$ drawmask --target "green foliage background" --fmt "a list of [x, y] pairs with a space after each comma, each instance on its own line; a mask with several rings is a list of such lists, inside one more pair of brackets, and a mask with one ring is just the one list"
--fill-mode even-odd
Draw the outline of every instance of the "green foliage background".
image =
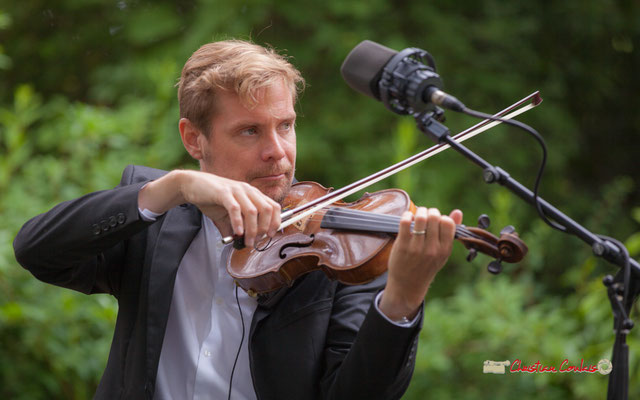
[[[124, 165], [134, 163], [163, 168], [197, 168], [183, 150], [177, 131], [176, 83], [182, 64], [201, 43], [231, 37], [248, 38], [286, 50], [310, 84], [298, 105], [298, 178], [340, 187], [431, 145], [408, 120], [386, 111], [381, 104], [351, 91], [340, 79], [339, 66], [350, 49], [367, 38], [397, 49], [413, 46], [430, 50], [447, 87], [470, 107], [492, 113], [539, 89], [545, 103], [520, 118], [542, 132], [551, 152], [541, 195], [590, 229], [622, 239], [637, 260], [640, 250], [639, 164], [640, 136], [640, 3], [633, 1], [594, 0], [538, 1], [360, 1], [120, 0], [0, 1], [0, 399], [82, 399], [91, 397], [105, 364], [117, 309], [109, 296], [85, 296], [39, 283], [16, 264], [11, 243], [22, 223], [62, 201], [116, 185]], [[558, 233], [540, 222], [532, 209], [502, 188], [483, 184], [480, 170], [454, 152], [445, 152], [373, 188], [404, 187], [418, 204], [464, 210], [469, 226], [481, 212], [491, 214], [494, 230], [513, 223], [531, 249], [527, 259], [496, 277], [485, 272], [486, 256], [466, 264], [464, 248], [458, 244], [451, 259], [430, 290], [415, 375], [405, 398], [487, 398], [604, 399], [608, 377], [597, 374], [482, 374], [483, 360], [512, 360], [558, 366], [567, 357], [573, 365], [610, 358], [613, 341], [610, 307], [600, 278], [616, 270], [591, 256], [590, 249], [577, 239]], [[530, 186], [542, 154], [533, 141], [521, 132], [500, 126], [468, 142], [468, 146]], [[640, 329], [630, 334], [630, 398], [640, 397]], [[449, 111], [447, 125], [456, 133], [476, 121]]]

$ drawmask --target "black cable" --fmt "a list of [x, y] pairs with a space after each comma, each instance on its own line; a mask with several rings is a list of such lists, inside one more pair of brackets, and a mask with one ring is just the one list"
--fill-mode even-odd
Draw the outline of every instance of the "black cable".
[[538, 142], [542, 149], [542, 160], [536, 178], [533, 191], [534, 199], [534, 204], [538, 213], [544, 222], [553, 228], [563, 232], [568, 232], [566, 227], [548, 219], [541, 207], [538, 196], [539, 186], [546, 163], [547, 157], [547, 149], [543, 139], [539, 133], [533, 128], [517, 120], [507, 119], [502, 118], [470, 109], [463, 105], [461, 112], [474, 117], [502, 122], [519, 128], [524, 130], [534, 137]]
[[[546, 162], [547, 156], [546, 144], [540, 134], [533, 128], [519, 121], [497, 117], [467, 108], [462, 103], [458, 103], [458, 108], [451, 108], [457, 111], [479, 118], [502, 122], [519, 128], [524, 130], [533, 136], [541, 146], [543, 154], [541, 164], [534, 185], [534, 202], [537, 210], [543, 220], [550, 226], [563, 232], [567, 232], [567, 228], [547, 218], [539, 202], [538, 193], [539, 186]], [[625, 305], [628, 304], [629, 296], [631, 273], [630, 256], [625, 246], [619, 240], [603, 235], [596, 235], [601, 239], [615, 244], [619, 249], [623, 262], [623, 281], [624, 288], [623, 301]]]
[[233, 377], [237, 363], [242, 347], [245, 335], [245, 328], [243, 316], [241, 308], [239, 301], [238, 292], [238, 286], [235, 287], [235, 296], [238, 307], [239, 312], [242, 326], [242, 330], [241, 341], [236, 355], [231, 374], [230, 378], [228, 394], [228, 400], [232, 399], [231, 398], [231, 394]]

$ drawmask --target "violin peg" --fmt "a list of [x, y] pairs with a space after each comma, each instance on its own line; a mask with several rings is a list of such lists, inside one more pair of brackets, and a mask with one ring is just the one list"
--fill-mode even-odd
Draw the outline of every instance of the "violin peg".
[[517, 230], [512, 225], [508, 225], [503, 228], [502, 229], [500, 232], [501, 235], [506, 234], [511, 234], [515, 232]]
[[472, 247], [469, 251], [469, 253], [466, 258], [467, 261], [470, 262], [477, 256], [477, 250], [473, 248]]
[[490, 262], [487, 268], [489, 272], [495, 275], [496, 275], [502, 272], [503, 268], [500, 261], [496, 260], [491, 262]]
[[489, 216], [485, 214], [483, 214], [478, 217], [478, 227], [485, 230], [489, 228], [491, 222]]

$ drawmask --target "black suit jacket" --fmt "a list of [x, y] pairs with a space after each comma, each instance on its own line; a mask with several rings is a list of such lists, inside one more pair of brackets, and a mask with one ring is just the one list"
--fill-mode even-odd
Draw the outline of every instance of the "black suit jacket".
[[[154, 222], [143, 221], [139, 216], [137, 199], [139, 190], [146, 183], [161, 176], [167, 172], [139, 166], [128, 166], [123, 173], [121, 184], [113, 189], [89, 194], [78, 199], [62, 203], [27, 222], [13, 241], [17, 260], [36, 277], [45, 282], [87, 293], [110, 293], [118, 299], [119, 309], [114, 336], [106, 368], [95, 395], [95, 399], [152, 399], [158, 365], [176, 273], [182, 257], [201, 226], [202, 214], [194, 205], [184, 204], [169, 211]], [[385, 276], [365, 285], [349, 286], [327, 279], [322, 272], [316, 271], [299, 278], [293, 286], [258, 298], [259, 305], [251, 322], [249, 337], [250, 364], [254, 386], [259, 399], [389, 399], [401, 397], [410, 382], [421, 322], [414, 328], [400, 328], [388, 322], [371, 306], [374, 296], [385, 284]]]

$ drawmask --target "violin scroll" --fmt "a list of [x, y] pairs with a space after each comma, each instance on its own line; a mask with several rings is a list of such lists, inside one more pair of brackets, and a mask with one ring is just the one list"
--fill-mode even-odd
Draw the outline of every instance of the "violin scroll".
[[514, 227], [509, 225], [500, 231], [500, 238], [494, 235], [486, 230], [490, 224], [489, 217], [484, 214], [478, 220], [478, 227], [462, 227], [457, 231], [456, 238], [470, 251], [466, 261], [472, 261], [480, 251], [496, 259], [488, 265], [488, 271], [494, 274], [499, 274], [502, 270], [501, 262], [514, 263], [519, 262], [527, 254], [528, 250], [527, 246], [519, 237]]

